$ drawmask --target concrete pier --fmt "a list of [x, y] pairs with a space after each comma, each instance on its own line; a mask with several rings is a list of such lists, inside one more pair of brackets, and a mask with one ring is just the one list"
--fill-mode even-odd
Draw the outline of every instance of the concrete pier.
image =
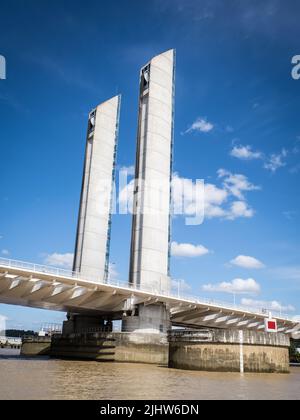
[[104, 326], [103, 331], [93, 332], [79, 332], [65, 333], [48, 337], [36, 337], [23, 340], [21, 355], [28, 356], [50, 355], [52, 357], [83, 360], [93, 360], [101, 362], [115, 362], [142, 363], [168, 366], [176, 369], [224, 372], [289, 373], [289, 354], [290, 340], [287, 335], [250, 331], [204, 329], [198, 330], [178, 330], [168, 333], [141, 332], [138, 328], [136, 332], [112, 332]]
[[46, 356], [50, 355], [51, 339], [51, 337], [27, 337], [22, 340], [21, 352], [21, 356], [29, 357], [42, 356]]
[[159, 333], [167, 335], [167, 334], [171, 327], [170, 315], [165, 306], [166, 305], [157, 304], [155, 305], [150, 305], [146, 306], [142, 305], [139, 305], [136, 312], [122, 317], [122, 331], [125, 332], [141, 333], [142, 334], [147, 333], [151, 333], [155, 334]]
[[225, 330], [187, 330], [172, 332], [169, 336], [169, 367], [174, 368], [190, 370], [214, 371], [227, 372], [238, 372], [289, 373], [289, 353], [290, 339], [285, 335], [251, 331]]
[[146, 363], [160, 365], [168, 365], [168, 355], [169, 347], [166, 334], [137, 333], [111, 332], [96, 332], [94, 333], [75, 333], [64, 336], [56, 336], [52, 337], [51, 350], [51, 356], [56, 357], [74, 359], [96, 360], [102, 362], [119, 362]]

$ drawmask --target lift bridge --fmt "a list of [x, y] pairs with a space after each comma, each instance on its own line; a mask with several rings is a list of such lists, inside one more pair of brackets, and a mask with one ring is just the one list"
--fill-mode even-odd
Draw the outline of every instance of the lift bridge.
[[[51, 310], [89, 315], [109, 316], [113, 320], [120, 320], [124, 312], [130, 311], [136, 305], [141, 305], [165, 304], [170, 313], [171, 322], [173, 326], [196, 328], [204, 327], [228, 329], [246, 329], [260, 331], [265, 331], [265, 321], [270, 315], [267, 309], [250, 308], [218, 302], [211, 300], [193, 297], [181, 297], [179, 289], [177, 294], [165, 294], [158, 290], [131, 287], [128, 283], [108, 280], [105, 284], [83, 278], [76, 272], [24, 262], [0, 258], [0, 303]], [[277, 320], [278, 332], [284, 333], [294, 337], [299, 337], [300, 329], [300, 323], [282, 314], [273, 313], [272, 316]]]

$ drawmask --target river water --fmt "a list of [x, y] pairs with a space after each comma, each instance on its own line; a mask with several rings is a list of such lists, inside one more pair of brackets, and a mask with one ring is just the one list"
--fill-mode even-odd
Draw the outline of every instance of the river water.
[[211, 399], [300, 399], [300, 367], [292, 367], [290, 375], [268, 374], [251, 374], [219, 373], [195, 372], [171, 369], [149, 365], [88, 362], [84, 361], [64, 361], [45, 358], [35, 359], [24, 359], [3, 351], [0, 355], [0, 399], [107, 399], [111, 400], [126, 399], [172, 399], [176, 400]]

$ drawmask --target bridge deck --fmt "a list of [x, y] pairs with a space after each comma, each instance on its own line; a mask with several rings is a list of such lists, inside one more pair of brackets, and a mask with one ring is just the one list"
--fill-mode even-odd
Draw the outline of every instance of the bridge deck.
[[[236, 328], [241, 329], [264, 330], [264, 321], [268, 314], [264, 309], [251, 309], [239, 306], [216, 302], [211, 300], [162, 294], [159, 290], [136, 289], [125, 283], [117, 282], [111, 282], [104, 284], [91, 280], [82, 279], [79, 274], [70, 271], [0, 258], [0, 303], [60, 311], [100, 315], [109, 313], [113, 319], [120, 319], [124, 310], [129, 309], [131, 305], [141, 304], [148, 305], [158, 303], [165, 303], [170, 310], [172, 325], [194, 327]], [[280, 314], [272, 315], [277, 319], [279, 331], [290, 335], [300, 333], [300, 323]]]

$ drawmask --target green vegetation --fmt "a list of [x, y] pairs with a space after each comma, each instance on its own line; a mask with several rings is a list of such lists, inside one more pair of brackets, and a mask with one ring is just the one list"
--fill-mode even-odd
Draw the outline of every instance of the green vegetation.
[[300, 341], [291, 340], [290, 355], [290, 362], [293, 363], [300, 363], [300, 353], [297, 351], [297, 347], [299, 350], [300, 346]]
[[38, 334], [39, 333], [29, 330], [21, 330], [7, 329], [5, 332], [5, 336], [15, 338], [21, 338], [25, 336], [37, 336]]

